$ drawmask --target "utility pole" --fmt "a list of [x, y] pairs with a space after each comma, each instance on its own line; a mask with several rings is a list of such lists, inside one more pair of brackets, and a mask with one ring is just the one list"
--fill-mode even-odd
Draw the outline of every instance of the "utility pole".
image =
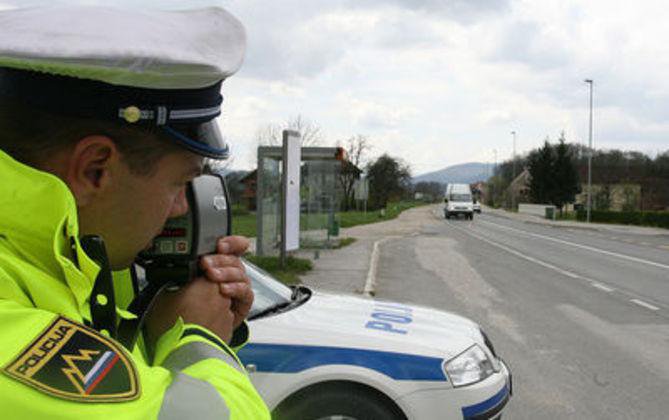
[[591, 222], [592, 189], [592, 166], [593, 144], [593, 79], [586, 79], [583, 81], [589, 85], [589, 140], [588, 163], [588, 181], [587, 204], [587, 223]]
[[493, 177], [495, 180], [493, 184], [494, 191], [493, 192], [493, 205], [496, 205], [497, 201], [496, 200], [498, 194], [497, 193], [497, 188], [496, 188], [498, 183], [496, 179], [497, 165], [497, 150], [493, 148], [494, 160], [493, 173]]
[[512, 160], [513, 158], [512, 167], [512, 180], [510, 185], [511, 189], [511, 206], [512, 210], [515, 209], [515, 191], [513, 185], [513, 181], [515, 181], [516, 175], [516, 131], [511, 131], [511, 132], [513, 139], [513, 153]]
[[495, 149], [493, 149], [494, 159], [493, 176], [496, 173], [497, 169], [497, 150]]

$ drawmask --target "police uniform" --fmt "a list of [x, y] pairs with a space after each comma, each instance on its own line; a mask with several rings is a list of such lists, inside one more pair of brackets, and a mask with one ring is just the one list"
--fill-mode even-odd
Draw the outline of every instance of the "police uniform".
[[[270, 416], [233, 350], [206, 328], [178, 321], [157, 343], [150, 361], [142, 345], [125, 348], [109, 332], [92, 329], [92, 307], [114, 302], [119, 319], [132, 319], [134, 315], [124, 310], [135, 295], [127, 272], [117, 273], [113, 295], [92, 301], [91, 294], [102, 267], [83, 250], [79, 237], [76, 202], [70, 190], [58, 177], [22, 164], [0, 150], [0, 369], [0, 404], [3, 418], [22, 419], [97, 418], [122, 419], [264, 419]], [[213, 119], [221, 113], [220, 83], [238, 69], [243, 57], [245, 38], [241, 24], [227, 12], [216, 8], [175, 12], [127, 11], [106, 8], [70, 7], [0, 11], [0, 94], [50, 112], [102, 119], [129, 125], [152, 125], [188, 150], [212, 158], [226, 158], [228, 150]], [[180, 130], [185, 126], [196, 127], [197, 137]]]

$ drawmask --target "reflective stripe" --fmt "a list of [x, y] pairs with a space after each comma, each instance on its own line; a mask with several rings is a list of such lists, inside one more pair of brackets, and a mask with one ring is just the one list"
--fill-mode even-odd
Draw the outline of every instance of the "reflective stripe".
[[172, 370], [180, 371], [202, 360], [215, 358], [222, 361], [239, 371], [241, 373], [246, 374], [245, 372], [235, 359], [230, 355], [221, 350], [215, 348], [208, 344], [201, 342], [190, 342], [180, 347], [169, 355], [163, 363], [163, 367]]
[[[221, 113], [221, 106], [218, 106], [206, 108], [193, 109], [169, 110], [169, 118], [167, 108], [163, 106], [159, 106], [157, 109], [157, 113], [149, 109], [140, 109], [140, 120], [151, 120], [156, 119], [158, 125], [164, 125], [169, 120], [198, 119], [208, 117], [215, 117]], [[125, 108], [118, 108], [118, 118], [125, 118]]]
[[222, 398], [214, 387], [210, 384], [204, 381], [198, 380], [185, 374], [180, 373], [173, 377], [173, 381], [165, 393], [159, 415], [158, 420], [180, 420], [185, 419], [208, 420], [224, 420], [230, 418], [230, 411]]
[[218, 115], [221, 111], [220, 105], [215, 107], [195, 109], [171, 110], [169, 116], [169, 120], [182, 119], [190, 119], [197, 118], [206, 117], [214, 115]]

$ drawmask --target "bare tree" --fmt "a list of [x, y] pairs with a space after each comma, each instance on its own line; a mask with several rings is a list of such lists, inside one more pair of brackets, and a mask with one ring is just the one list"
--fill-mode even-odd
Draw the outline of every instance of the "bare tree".
[[[231, 155], [225, 160], [207, 158], [205, 161], [206, 166], [214, 173], [226, 173], [232, 170], [235, 160], [235, 156]], [[228, 138], [224, 136], [224, 141], [229, 147], [233, 142]]]
[[343, 144], [339, 143], [338, 146], [344, 148], [346, 152], [346, 158], [342, 163], [342, 167], [338, 174], [338, 179], [343, 191], [343, 210], [348, 210], [353, 202], [354, 196], [354, 189], [355, 181], [360, 178], [362, 170], [360, 168], [365, 164], [366, 155], [371, 149], [371, 144], [366, 136], [358, 134], [346, 140]]
[[215, 173], [226, 173], [231, 171], [235, 161], [235, 157], [232, 156], [225, 160], [211, 159], [206, 159], [205, 163], [209, 170]]
[[259, 146], [277, 146], [282, 144], [282, 131], [286, 129], [297, 131], [301, 134], [301, 142], [302, 146], [315, 146], [321, 144], [323, 140], [323, 135], [320, 127], [316, 124], [306, 119], [300, 114], [280, 124], [268, 124], [259, 128], [256, 132], [256, 141]]
[[282, 126], [278, 124], [271, 123], [258, 128], [255, 135], [256, 139], [257, 146], [276, 146], [281, 144], [282, 140]]

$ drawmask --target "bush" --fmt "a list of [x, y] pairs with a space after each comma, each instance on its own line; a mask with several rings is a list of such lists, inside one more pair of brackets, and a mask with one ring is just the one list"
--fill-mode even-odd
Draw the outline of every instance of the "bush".
[[394, 219], [405, 210], [426, 204], [425, 202], [415, 201], [402, 201], [398, 202], [389, 202], [383, 212], [380, 210], [369, 211], [365, 213], [358, 211], [339, 212], [337, 216], [340, 222], [340, 227], [345, 228], [363, 224], [367, 224]]
[[300, 283], [299, 275], [304, 274], [313, 268], [313, 264], [310, 260], [296, 257], [288, 256], [286, 260], [286, 266], [283, 268], [280, 267], [280, 262], [279, 257], [273, 256], [257, 256], [246, 253], [245, 257], [247, 260], [268, 272], [284, 283], [289, 285]]
[[235, 204], [231, 206], [231, 212], [233, 216], [241, 216], [250, 214], [250, 211], [244, 206], [240, 204]]
[[[630, 225], [659, 227], [669, 229], [669, 211], [653, 212], [629, 211], [616, 211], [594, 210], [591, 213], [591, 221], [598, 223], [610, 223]], [[586, 209], [577, 211], [577, 220], [581, 221], [585, 221], [587, 217]]]

